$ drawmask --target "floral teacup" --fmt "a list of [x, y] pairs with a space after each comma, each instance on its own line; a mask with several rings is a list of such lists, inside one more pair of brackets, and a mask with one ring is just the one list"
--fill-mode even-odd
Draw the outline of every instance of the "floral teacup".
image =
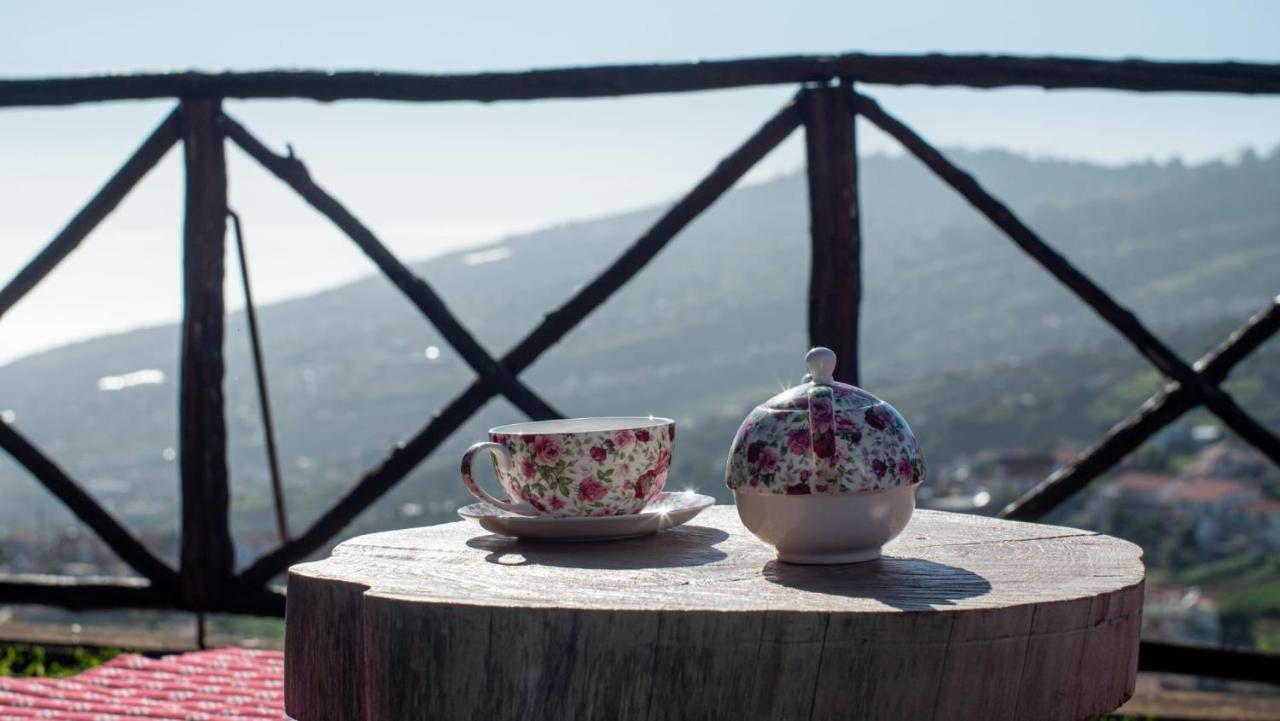
[[[627, 515], [637, 513], [662, 490], [667, 479], [675, 432], [675, 422], [666, 418], [610, 417], [527, 422], [495, 427], [489, 431], [490, 441], [474, 444], [463, 455], [461, 463], [462, 481], [475, 498], [496, 507], [530, 515], [577, 516]], [[500, 501], [476, 485], [471, 468], [475, 454], [488, 451], [494, 458], [498, 480], [509, 499]]]

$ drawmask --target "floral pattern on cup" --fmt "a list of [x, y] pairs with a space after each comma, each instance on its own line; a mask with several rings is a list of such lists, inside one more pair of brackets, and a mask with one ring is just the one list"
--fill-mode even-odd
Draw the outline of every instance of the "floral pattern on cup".
[[809, 402], [809, 386], [800, 386], [785, 392], [752, 411], [736, 433], [726, 468], [726, 483], [731, 489], [780, 494], [864, 492], [923, 482], [925, 471], [919, 445], [904, 419], [892, 407], [859, 388], [833, 383], [834, 403]]
[[[501, 432], [504, 426], [490, 431], [491, 442], [505, 449], [509, 462], [505, 469], [495, 460], [495, 469], [509, 502], [523, 502], [539, 513], [556, 516], [594, 516], [634, 514], [642, 510], [665, 486], [672, 458], [674, 423], [663, 419], [634, 419], [634, 425], [609, 430], [555, 431], [561, 426], [555, 421], [515, 425], [544, 428], [548, 432]], [[472, 452], [483, 444], [477, 444], [463, 457], [462, 470], [464, 484], [470, 489], [476, 489], [471, 473]], [[471, 491], [482, 500], [487, 500], [476, 490]]]

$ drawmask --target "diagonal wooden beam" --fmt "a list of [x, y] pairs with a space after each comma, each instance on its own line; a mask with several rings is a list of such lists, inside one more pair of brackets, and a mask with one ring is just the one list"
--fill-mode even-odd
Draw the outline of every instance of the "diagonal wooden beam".
[[800, 118], [793, 99], [785, 105], [674, 205], [604, 271], [558, 308], [546, 314], [542, 322], [504, 356], [503, 361], [514, 372], [520, 373], [626, 283], [696, 217], [709, 207], [757, 163], [784, 140], [799, 126]]
[[[800, 119], [793, 103], [788, 103], [662, 216], [610, 266], [558, 308], [546, 314], [542, 322], [501, 359], [502, 365], [516, 375], [521, 372], [632, 278], [665, 247], [668, 242], [711, 205], [798, 126]], [[258, 558], [239, 575], [245, 585], [260, 586], [319, 548], [406, 475], [495, 394], [491, 380], [482, 376], [438, 413], [408, 442], [395, 448], [382, 463], [365, 474], [351, 491], [326, 511], [303, 534]]]
[[0, 446], [25, 468], [113, 550], [121, 559], [148, 579], [154, 586], [168, 588], [176, 583], [177, 573], [153, 553], [90, 495], [86, 492], [61, 468], [10, 424], [0, 421]]
[[1178, 382], [1234, 431], [1280, 466], [1280, 438], [1244, 411], [1225, 391], [1206, 381], [1142, 324], [1133, 312], [1121, 305], [1044, 241], [1000, 201], [983, 188], [974, 177], [957, 166], [901, 121], [885, 112], [872, 98], [854, 92], [851, 97], [855, 110], [894, 138], [1006, 234], [1016, 244], [1084, 302], [1133, 345], [1144, 357], [1167, 377]]
[[[1112, 427], [1104, 439], [1087, 450], [1069, 465], [1059, 470], [1001, 511], [1000, 517], [1025, 521], [1038, 520], [1086, 487], [1094, 479], [1116, 464], [1157, 432], [1197, 405], [1196, 397], [1174, 381], [1144, 402], [1137, 412]], [[1270, 306], [1254, 315], [1218, 347], [1197, 361], [1195, 368], [1205, 381], [1215, 384], [1222, 383], [1232, 368], [1280, 329], [1280, 296]]]
[[0, 318], [71, 253], [100, 222], [112, 212], [145, 174], [155, 166], [180, 137], [179, 109], [170, 113], [94, 196], [48, 244], [0, 290]]
[[430, 321], [457, 352], [481, 377], [493, 377], [500, 391], [525, 413], [535, 419], [559, 418], [564, 416], [544, 401], [492, 357], [447, 307], [443, 301], [426, 282], [397, 259], [370, 230], [333, 197], [312, 180], [305, 166], [296, 157], [276, 155], [241, 125], [224, 113], [221, 123], [228, 136], [242, 149], [306, 200], [314, 208], [342, 229], [391, 281]]

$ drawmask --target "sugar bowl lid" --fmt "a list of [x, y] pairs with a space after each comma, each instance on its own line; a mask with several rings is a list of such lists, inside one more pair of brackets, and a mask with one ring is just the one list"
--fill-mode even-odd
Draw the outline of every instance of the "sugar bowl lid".
[[777, 394], [752, 410], [739, 429], [731, 448], [726, 471], [726, 484], [735, 491], [788, 494], [867, 492], [923, 482], [924, 466], [917, 440], [900, 414], [890, 405], [861, 388], [834, 380], [837, 357], [832, 350], [817, 346], [806, 355], [808, 371], [801, 384]]

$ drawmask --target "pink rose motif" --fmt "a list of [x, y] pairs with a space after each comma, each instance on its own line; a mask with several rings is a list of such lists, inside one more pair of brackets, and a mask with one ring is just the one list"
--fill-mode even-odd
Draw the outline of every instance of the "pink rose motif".
[[777, 469], [780, 459], [780, 455], [777, 449], [771, 446], [766, 446], [760, 450], [757, 463], [760, 473], [766, 475], [773, 473]]
[[537, 437], [533, 442], [532, 446], [536, 461], [539, 465], [548, 466], [554, 466], [560, 459], [564, 452], [563, 444], [558, 437], [542, 435]]
[[824, 432], [816, 435], [813, 440], [813, 447], [815, 455], [820, 458], [833, 458], [836, 454], [836, 446], [834, 433], [829, 432]]
[[585, 478], [579, 483], [577, 497], [579, 501], [597, 501], [602, 499], [606, 494], [606, 489], [604, 485], [598, 481], [592, 478]]
[[553, 496], [550, 502], [550, 505], [553, 510], [560, 510], [564, 508], [565, 504], [563, 500], [556, 496]]
[[785, 495], [799, 495], [810, 494], [811, 490], [807, 484], [808, 483], [794, 483], [796, 484], [789, 485], [785, 487]]
[[672, 455], [670, 449], [665, 448], [661, 449], [655, 462], [654, 471], [656, 473], [661, 473], [669, 467]]
[[897, 465], [896, 472], [898, 476], [904, 479], [909, 483], [914, 482], [915, 478], [914, 469], [906, 456], [901, 456]]
[[613, 438], [615, 446], [622, 452], [634, 445], [636, 438], [634, 433], [630, 430], [624, 430], [615, 431]]
[[645, 429], [635, 431], [635, 437], [638, 442], [645, 443], [649, 442], [651, 436], [649, 431]]
[[535, 469], [532, 463], [527, 459], [521, 459], [521, 472], [525, 478], [532, 479], [535, 474]]
[[507, 442], [507, 436], [503, 434], [493, 434], [491, 438], [492, 442], [505, 445]]
[[833, 452], [831, 456], [831, 462], [833, 466], [837, 467], [844, 463], [847, 457], [846, 447], [842, 444], [838, 443], [833, 443]]
[[811, 413], [811, 419], [814, 424], [824, 427], [830, 426], [833, 420], [831, 404], [824, 402], [813, 402], [810, 407]]
[[888, 428], [896, 428], [896, 422], [891, 412], [884, 405], [880, 405], [869, 409], [865, 412], [864, 416], [868, 424], [877, 430], [884, 430]]
[[607, 455], [605, 450], [598, 446], [594, 446], [589, 449], [589, 453], [592, 459], [597, 463], [603, 463], [605, 460]]
[[802, 456], [807, 454], [810, 448], [810, 433], [805, 429], [799, 428], [788, 431], [788, 448], [793, 455]]
[[513, 485], [513, 494], [517, 500], [523, 501], [529, 504], [539, 511], [546, 511], [545, 506], [537, 499], [529, 495], [526, 489], [517, 485]]
[[676, 431], [675, 430], [675, 426], [676, 425], [672, 424], [667, 427], [668, 431], [668, 439], [672, 441], [674, 440]]
[[636, 481], [634, 488], [634, 496], [639, 499], [646, 498], [649, 494], [654, 485], [655, 475], [654, 471], [648, 471], [640, 476]]
[[882, 460], [877, 458], [872, 461], [872, 469], [877, 478], [883, 478], [888, 468]]

